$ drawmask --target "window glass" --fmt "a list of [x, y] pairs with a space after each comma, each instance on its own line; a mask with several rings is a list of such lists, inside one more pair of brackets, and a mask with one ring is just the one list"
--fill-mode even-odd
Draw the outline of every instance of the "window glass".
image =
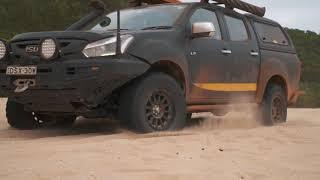
[[243, 20], [236, 18], [228, 16], [225, 15], [225, 18], [227, 26], [229, 31], [230, 39], [233, 41], [245, 41], [249, 39], [248, 33], [245, 25], [243, 21]]
[[216, 31], [215, 34], [214, 39], [221, 40], [221, 32], [217, 17], [215, 12], [205, 9], [199, 9], [195, 11], [190, 20], [191, 26], [193, 23], [200, 22], [211, 22], [214, 26]]
[[[139, 30], [144, 29], [149, 27], [168, 26], [168, 27], [173, 26], [176, 21], [181, 15], [185, 9], [186, 5], [162, 5], [160, 6], [152, 6], [140, 9], [127, 9], [121, 10], [120, 15], [120, 25], [121, 29], [135, 30]], [[114, 30], [117, 29], [117, 15], [116, 11], [106, 15], [101, 18], [99, 18], [94, 22], [90, 24], [83, 28], [83, 30], [102, 31]], [[111, 22], [107, 24], [106, 17], [110, 18]]]
[[255, 22], [254, 25], [257, 32], [261, 40], [262, 40], [265, 42], [277, 44], [288, 45], [288, 41], [282, 30], [278, 26], [274, 26], [261, 23]]

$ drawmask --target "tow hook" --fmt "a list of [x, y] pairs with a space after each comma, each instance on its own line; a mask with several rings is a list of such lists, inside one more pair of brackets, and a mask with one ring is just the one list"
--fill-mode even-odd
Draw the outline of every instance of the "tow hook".
[[30, 87], [35, 86], [36, 82], [34, 79], [18, 79], [13, 82], [13, 83], [16, 87], [17, 88], [13, 91], [16, 93], [21, 93], [25, 91]]

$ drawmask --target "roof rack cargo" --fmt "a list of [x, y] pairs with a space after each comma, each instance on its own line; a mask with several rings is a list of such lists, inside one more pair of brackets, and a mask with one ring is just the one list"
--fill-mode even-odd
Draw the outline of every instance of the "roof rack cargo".
[[[235, 8], [251, 13], [258, 16], [262, 17], [264, 16], [266, 12], [266, 8], [264, 7], [260, 7], [244, 2], [240, 0], [214, 0], [213, 2], [216, 4], [224, 4], [226, 8], [233, 10]], [[179, 0], [130, 0], [129, 3], [129, 4], [131, 7], [140, 6], [144, 3], [149, 4], [154, 4], [173, 3], [181, 3], [181, 1]], [[200, 0], [200, 2], [205, 3], [209, 3], [209, 0]]]

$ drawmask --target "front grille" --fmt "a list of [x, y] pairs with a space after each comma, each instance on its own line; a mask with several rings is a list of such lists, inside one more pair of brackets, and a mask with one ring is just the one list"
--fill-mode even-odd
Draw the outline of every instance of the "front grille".
[[[39, 47], [40, 45], [40, 39], [38, 39], [34, 40], [20, 41], [11, 43], [11, 49], [14, 55], [19, 58], [22, 57], [26, 57], [35, 56], [39, 57], [40, 56], [39, 52], [26, 52], [26, 48], [29, 46]], [[61, 50], [63, 50], [68, 47], [71, 43], [71, 41], [69, 40], [58, 40]]]
[[68, 60], [84, 58], [82, 51], [84, 48], [88, 43], [86, 40], [68, 39], [57, 39], [58, 44], [59, 42], [59, 46], [60, 56], [55, 60], [46, 61], [48, 60], [42, 60], [40, 57], [40, 52], [30, 52], [26, 52], [26, 47], [31, 46], [39, 46], [40, 44], [41, 39], [39, 38], [40, 39], [35, 39], [16, 41], [12, 41], [10, 44], [10, 57], [6, 63], [9, 65], [26, 65], [45, 64], [49, 64], [53, 63], [57, 60], [62, 61], [66, 61]]
[[29, 46], [39, 46], [40, 42], [40, 40], [27, 40], [29, 41], [24, 41], [14, 42], [10, 44], [11, 50], [15, 56], [15, 57], [19, 59], [20, 57], [33, 56], [39, 56], [39, 54], [37, 53], [26, 53], [26, 47]]

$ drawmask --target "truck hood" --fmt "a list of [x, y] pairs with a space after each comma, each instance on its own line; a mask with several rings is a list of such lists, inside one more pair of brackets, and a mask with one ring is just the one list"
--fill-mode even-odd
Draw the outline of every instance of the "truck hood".
[[33, 32], [20, 34], [15, 36], [11, 41], [12, 42], [22, 41], [31, 40], [39, 40], [45, 38], [49, 38], [64, 39], [83, 40], [90, 42], [96, 41], [106, 37], [111, 36], [114, 34], [113, 32], [101, 34], [101, 33], [92, 32], [80, 31], [50, 31], [48, 32]]

